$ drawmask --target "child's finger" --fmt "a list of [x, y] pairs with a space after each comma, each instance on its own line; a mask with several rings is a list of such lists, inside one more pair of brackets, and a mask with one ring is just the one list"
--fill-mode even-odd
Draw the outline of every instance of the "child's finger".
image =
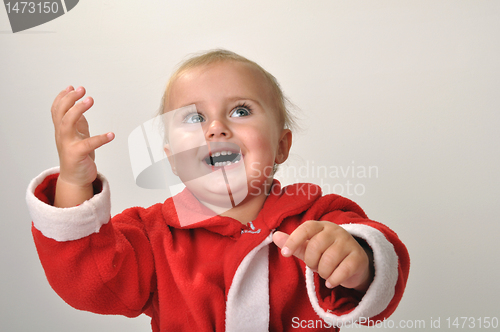
[[[332, 252], [336, 246], [334, 246], [335, 240], [336, 239], [331, 232], [327, 232], [324, 228], [323, 230], [315, 235], [307, 242], [307, 246], [304, 255], [303, 261], [312, 269], [319, 272], [319, 267], [322, 259], [325, 260], [330, 260], [328, 257], [336, 255], [335, 251]], [[330, 270], [326, 276], [329, 276], [333, 270]]]
[[110, 132], [109, 133], [98, 135], [85, 139], [83, 142], [86, 146], [86, 153], [89, 154], [95, 150], [96, 149], [102, 146], [107, 143], [111, 142], [114, 138], [115, 137], [114, 133]]
[[[278, 247], [282, 249], [284, 246], [286, 242], [289, 237], [289, 235], [285, 233], [280, 231], [276, 231], [273, 235], [273, 241]], [[307, 246], [307, 242], [306, 242], [293, 253], [293, 255], [302, 260], [304, 260], [305, 251]]]
[[[324, 229], [322, 223], [310, 220], [305, 222], [297, 227], [290, 235], [286, 241], [281, 251], [283, 256], [288, 257], [294, 255], [299, 258], [303, 260], [304, 256], [305, 249], [308, 240], [318, 233]], [[300, 252], [295, 252], [300, 248]]]
[[71, 85], [65, 89], [60, 92], [56, 97], [53, 102], [51, 108], [51, 113], [53, 121], [55, 122], [57, 114], [57, 107], [61, 99], [74, 89]]
[[353, 288], [360, 284], [360, 280], [362, 277], [359, 273], [360, 270], [359, 261], [355, 256], [357, 255], [351, 253], [342, 260], [332, 273], [327, 279], [325, 284], [329, 288], [333, 288], [337, 286], [341, 285], [348, 288]]
[[64, 116], [75, 104], [78, 99], [82, 98], [85, 94], [85, 88], [79, 87], [75, 90], [70, 91], [60, 99], [58, 103], [54, 105], [53, 114], [53, 118], [55, 126], [57, 127]]
[[82, 101], [77, 103], [66, 112], [61, 121], [61, 132], [64, 136], [64, 134], [73, 133], [77, 123], [85, 112], [92, 107], [94, 102], [91, 97], [87, 97]]
[[332, 245], [326, 250], [322, 254], [318, 264], [318, 273], [322, 278], [326, 280], [330, 278], [333, 274], [337, 268], [339, 268], [345, 259], [349, 254], [349, 252], [344, 250], [346, 249], [337, 243]]
[[280, 231], [277, 231], [273, 233], [273, 242], [280, 248], [282, 248], [285, 244], [286, 240], [288, 239], [289, 235], [285, 233]]
[[89, 125], [85, 117], [85, 116], [82, 115], [76, 124], [76, 130], [85, 137], [90, 137]]

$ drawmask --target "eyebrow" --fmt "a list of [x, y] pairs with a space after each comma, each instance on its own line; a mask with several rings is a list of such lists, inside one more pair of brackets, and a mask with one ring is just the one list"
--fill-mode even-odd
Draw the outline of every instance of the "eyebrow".
[[257, 100], [252, 98], [238, 97], [232, 97], [234, 98], [229, 98], [230, 101], [235, 102], [239, 100], [248, 100], [253, 102], [257, 104], [262, 107], [263, 105]]

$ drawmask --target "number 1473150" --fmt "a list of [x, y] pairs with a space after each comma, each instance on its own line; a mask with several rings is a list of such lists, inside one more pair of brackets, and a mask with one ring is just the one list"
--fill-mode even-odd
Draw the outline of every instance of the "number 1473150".
[[59, 6], [58, 2], [7, 2], [5, 4], [8, 14], [14, 13], [18, 14], [19, 13], [23, 14], [24, 13], [31, 13], [29, 14], [38, 13], [46, 13], [44, 14], [53, 13], [59, 13]]
[[483, 328], [485, 329], [494, 328], [498, 328], [499, 324], [499, 321], [497, 317], [456, 317], [454, 318], [449, 316], [446, 320], [448, 328], [456, 328], [479, 329]]

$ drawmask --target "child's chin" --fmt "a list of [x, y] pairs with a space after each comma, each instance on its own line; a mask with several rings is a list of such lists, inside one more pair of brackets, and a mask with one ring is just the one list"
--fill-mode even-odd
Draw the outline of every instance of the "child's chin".
[[188, 188], [197, 199], [213, 207], [213, 209], [217, 209], [216, 213], [221, 213], [230, 209], [242, 202], [246, 197], [248, 193], [248, 190], [246, 182], [227, 186], [225, 182], [220, 182], [218, 181], [214, 183], [208, 183], [198, 184], [197, 186], [187, 185]]
[[242, 181], [240, 180], [236, 181], [232, 181], [228, 179], [228, 185], [225, 183], [218, 183], [211, 185], [207, 185], [205, 192], [208, 197], [215, 195], [216, 196], [221, 196], [228, 197], [231, 195], [233, 200], [236, 201], [233, 203], [237, 204], [243, 200], [246, 196], [248, 194], [248, 190], [246, 181]]
[[193, 193], [197, 199], [212, 210], [217, 214], [221, 214], [233, 208], [233, 204], [230, 197], [227, 192], [223, 193], [216, 193], [204, 191], [204, 192]]

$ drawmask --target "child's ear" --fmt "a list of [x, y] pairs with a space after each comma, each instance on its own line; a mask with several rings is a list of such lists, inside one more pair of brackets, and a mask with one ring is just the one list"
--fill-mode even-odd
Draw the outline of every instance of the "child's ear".
[[287, 160], [292, 143], [292, 134], [291, 130], [287, 129], [284, 129], [281, 135], [280, 139], [278, 143], [278, 150], [275, 159], [275, 163], [277, 164], [281, 164]]
[[163, 148], [164, 148], [164, 152], [165, 152], [169, 161], [172, 171], [176, 176], [178, 175], [175, 166], [175, 161], [172, 153], [170, 149], [170, 147], [168, 143], [166, 143]]

